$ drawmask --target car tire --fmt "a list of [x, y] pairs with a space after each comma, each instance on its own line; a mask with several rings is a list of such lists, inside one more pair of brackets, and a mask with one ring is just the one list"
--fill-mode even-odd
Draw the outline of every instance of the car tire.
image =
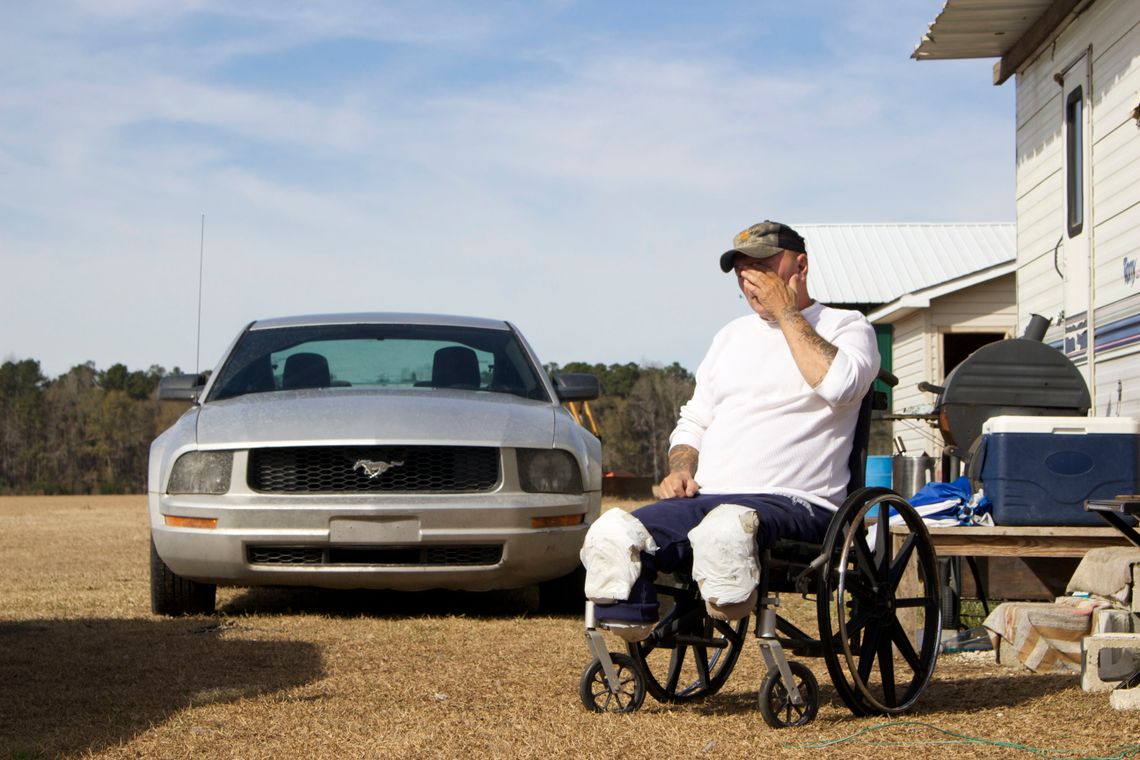
[[172, 572], [159, 556], [152, 537], [150, 544], [151, 607], [153, 613], [172, 617], [187, 615], [209, 615], [215, 613], [216, 585], [197, 582], [182, 577]]
[[539, 610], [540, 614], [563, 615], [580, 615], [584, 613], [585, 607], [584, 585], [585, 581], [585, 568], [579, 563], [574, 570], [560, 577], [539, 584]]

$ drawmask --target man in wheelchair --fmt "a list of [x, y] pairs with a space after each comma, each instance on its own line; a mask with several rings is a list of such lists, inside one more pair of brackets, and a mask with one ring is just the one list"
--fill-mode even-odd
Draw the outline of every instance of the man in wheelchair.
[[711, 618], [731, 621], [747, 616], [755, 605], [760, 573], [759, 554], [781, 538], [820, 544], [831, 518], [844, 499], [849, 480], [848, 460], [861, 403], [878, 371], [880, 361], [873, 328], [861, 313], [827, 307], [811, 299], [807, 285], [809, 261], [803, 237], [784, 224], [765, 221], [740, 232], [720, 259], [721, 271], [735, 273], [739, 289], [754, 313], [732, 321], [717, 333], [696, 374], [696, 386], [670, 438], [669, 472], [660, 485], [662, 500], [629, 513], [611, 509], [591, 526], [580, 553], [587, 572], [585, 591], [597, 623], [633, 643], [649, 636], [659, 618], [655, 576], [690, 565]]

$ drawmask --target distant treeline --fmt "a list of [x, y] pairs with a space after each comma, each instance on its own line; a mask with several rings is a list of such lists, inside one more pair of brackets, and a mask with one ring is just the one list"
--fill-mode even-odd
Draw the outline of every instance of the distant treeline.
[[[27, 359], [0, 364], [0, 493], [45, 494], [141, 493], [146, 491], [147, 461], [150, 442], [188, 408], [185, 402], [158, 402], [156, 389], [166, 370], [157, 364], [144, 371], [131, 371], [121, 363], [101, 371], [88, 361], [53, 379], [45, 377], [37, 360]], [[564, 366], [548, 365], [549, 371], [588, 372], [599, 377], [604, 395], [590, 406], [603, 442], [603, 468], [659, 478], [666, 472], [667, 438], [675, 423], [679, 407], [692, 394], [693, 376], [677, 363], [666, 367], [643, 367], [633, 363], [608, 365], [573, 362]]]
[[145, 492], [147, 456], [150, 442], [188, 407], [185, 403], [158, 402], [155, 392], [160, 378], [166, 373], [163, 367], [153, 366], [145, 371], [131, 371], [121, 363], [100, 371], [90, 362], [76, 366], [56, 379], [45, 378], [38, 361], [27, 359], [0, 365], [0, 493], [75, 494]]
[[555, 371], [586, 372], [596, 375], [602, 386], [602, 398], [590, 403], [603, 443], [603, 468], [608, 471], [625, 471], [659, 481], [667, 472], [668, 436], [676, 424], [679, 408], [692, 394], [695, 383], [693, 374], [675, 362], [667, 367], [641, 366], [633, 363], [604, 365], [573, 362], [562, 366], [552, 365], [548, 368]]

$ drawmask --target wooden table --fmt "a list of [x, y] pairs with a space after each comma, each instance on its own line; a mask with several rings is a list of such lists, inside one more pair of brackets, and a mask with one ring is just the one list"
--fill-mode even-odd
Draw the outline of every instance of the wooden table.
[[[1083, 527], [1061, 526], [1046, 527], [978, 526], [955, 526], [951, 527], [927, 527], [931, 542], [938, 557], [962, 556], [1083, 557], [1088, 550], [1099, 547], [1129, 545], [1128, 539], [1113, 527]], [[895, 548], [899, 547], [909, 532], [905, 525], [892, 525], [890, 530]]]
[[[1092, 548], [1130, 545], [1128, 539], [1113, 527], [1083, 527], [1061, 526], [1044, 527], [980, 526], [956, 526], [952, 527], [927, 527], [931, 542], [938, 557], [964, 556], [985, 557], [1083, 557]], [[900, 581], [899, 596], [913, 596], [919, 589], [917, 569], [913, 560]], [[891, 525], [892, 548], [896, 552], [910, 533], [905, 525]], [[907, 630], [917, 631], [920, 624], [914, 610], [900, 610], [899, 618]]]

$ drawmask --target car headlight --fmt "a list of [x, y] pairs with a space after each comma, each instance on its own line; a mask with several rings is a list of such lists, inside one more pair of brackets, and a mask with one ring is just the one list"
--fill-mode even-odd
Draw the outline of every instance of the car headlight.
[[582, 493], [583, 489], [580, 470], [576, 461], [571, 454], [563, 450], [550, 450], [518, 449], [518, 457], [520, 484], [524, 491], [542, 493]]
[[229, 488], [232, 468], [233, 451], [192, 451], [181, 455], [175, 463], [166, 489], [168, 494], [225, 494]]

